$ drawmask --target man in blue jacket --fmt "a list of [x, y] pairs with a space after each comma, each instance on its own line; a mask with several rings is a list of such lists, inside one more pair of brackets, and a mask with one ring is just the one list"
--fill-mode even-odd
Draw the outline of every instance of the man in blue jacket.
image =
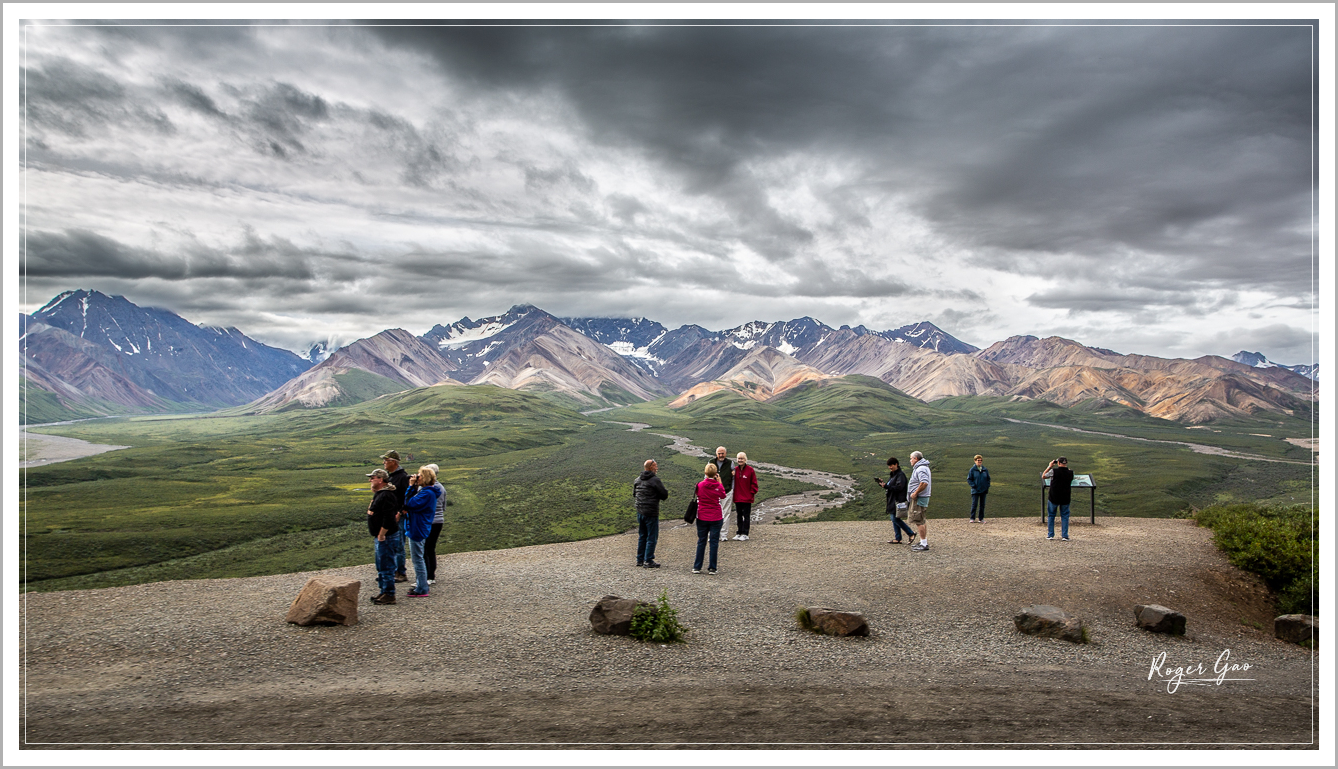
[[990, 485], [990, 474], [983, 464], [983, 456], [978, 454], [974, 458], [974, 465], [969, 471], [967, 480], [971, 494], [970, 522], [977, 522], [977, 507], [979, 507], [979, 522], [985, 522], [985, 504]]

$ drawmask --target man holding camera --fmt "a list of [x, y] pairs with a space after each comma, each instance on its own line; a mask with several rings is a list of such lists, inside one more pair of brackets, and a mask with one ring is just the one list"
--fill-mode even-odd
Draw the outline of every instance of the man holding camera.
[[1042, 479], [1050, 478], [1048, 513], [1048, 531], [1047, 540], [1053, 540], [1056, 509], [1060, 512], [1062, 522], [1061, 533], [1061, 541], [1069, 541], [1068, 530], [1070, 513], [1071, 491], [1074, 474], [1068, 467], [1067, 457], [1059, 457], [1049, 463], [1046, 470], [1040, 475]]

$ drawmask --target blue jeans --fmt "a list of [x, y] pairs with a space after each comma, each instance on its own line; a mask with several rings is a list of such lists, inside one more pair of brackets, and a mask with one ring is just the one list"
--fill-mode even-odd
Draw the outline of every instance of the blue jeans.
[[722, 520], [706, 522], [699, 519], [696, 522], [698, 537], [694, 566], [694, 570], [701, 570], [703, 558], [709, 536], [710, 551], [709, 564], [709, 569], [713, 570], [717, 568], [717, 556], [721, 531], [724, 521]]
[[1058, 508], [1062, 521], [1062, 537], [1067, 538], [1070, 512], [1070, 504], [1057, 505], [1052, 502], [1048, 502], [1049, 515], [1048, 518], [1048, 536], [1053, 538], [1056, 509]]
[[986, 493], [977, 494], [973, 493], [971, 496], [972, 505], [971, 503], [970, 519], [975, 520], [977, 516], [977, 506], [979, 506], [979, 519], [983, 521], [985, 516]]
[[890, 518], [894, 524], [894, 538], [896, 542], [901, 542], [901, 532], [904, 530], [909, 538], [914, 541], [917, 537], [916, 531], [903, 519], [896, 517], [895, 513], [889, 513]]
[[638, 513], [638, 534], [637, 559], [638, 563], [653, 561], [659, 532], [659, 519], [658, 512], [651, 514]]
[[402, 553], [402, 548], [399, 532], [393, 532], [387, 534], [384, 540], [375, 540], [375, 561], [378, 587], [382, 593], [395, 594], [395, 559], [396, 553]]
[[415, 574], [415, 588], [417, 592], [428, 592], [425, 552], [426, 539], [414, 539], [406, 537], [411, 552], [411, 556]]
[[395, 554], [395, 572], [398, 574], [406, 574], [406, 561], [408, 554], [407, 521], [400, 522], [398, 531], [401, 542], [401, 547]]

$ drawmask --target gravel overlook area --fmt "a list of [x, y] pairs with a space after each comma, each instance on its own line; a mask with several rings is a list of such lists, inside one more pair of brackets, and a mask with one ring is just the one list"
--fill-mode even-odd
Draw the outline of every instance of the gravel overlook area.
[[[889, 544], [891, 524], [856, 522], [755, 525], [750, 542], [722, 541], [718, 576], [690, 574], [695, 528], [663, 520], [655, 570], [634, 568], [635, 532], [586, 541], [442, 556], [430, 597], [374, 606], [375, 575], [371, 565], [318, 572], [362, 580], [358, 625], [301, 627], [284, 623], [284, 613], [311, 573], [240, 579], [184, 581], [23, 596], [21, 733], [24, 748], [435, 747], [872, 747], [1315, 748], [1319, 737], [1315, 653], [1271, 637], [1273, 611], [1261, 581], [1232, 567], [1211, 543], [1211, 533], [1188, 520], [1100, 518], [1095, 526], [1075, 515], [1069, 542], [1047, 541], [1039, 519], [929, 520], [929, 552]], [[665, 646], [593, 633], [587, 618], [593, 604], [607, 594], [653, 601], [663, 590], [689, 630], [686, 644]], [[1033, 603], [1054, 604], [1085, 620], [1094, 643], [1083, 645], [1019, 634], [1011, 621], [1019, 609]], [[800, 630], [793, 616], [799, 606], [822, 606], [864, 612], [873, 631], [869, 638], [831, 638]], [[1160, 603], [1188, 615], [1188, 633], [1181, 639], [1135, 628], [1133, 606]], [[1171, 667], [1203, 665], [1208, 677], [1228, 649], [1227, 662], [1251, 665], [1219, 684], [1166, 686]], [[1165, 652], [1161, 673], [1148, 678], [1154, 659]]]

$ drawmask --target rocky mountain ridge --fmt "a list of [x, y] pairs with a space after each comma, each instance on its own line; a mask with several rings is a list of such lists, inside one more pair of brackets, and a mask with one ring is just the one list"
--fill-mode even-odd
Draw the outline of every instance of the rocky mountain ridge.
[[1271, 368], [1275, 367], [1284, 368], [1313, 380], [1319, 380], [1319, 363], [1309, 364], [1287, 365], [1275, 363], [1259, 352], [1251, 352], [1243, 350], [1230, 357], [1234, 361], [1255, 368]]
[[[94, 292], [66, 292], [29, 318], [29, 382], [66, 399], [89, 397], [129, 410], [161, 410], [186, 400], [180, 389], [163, 396], [152, 366], [127, 367], [126, 361], [186, 361], [189, 372], [205, 369], [201, 359], [222, 370], [238, 348], [280, 360], [294, 374], [253, 396], [248, 410], [257, 412], [345, 404], [404, 389], [436, 385], [483, 384], [561, 396], [569, 405], [607, 405], [670, 397], [676, 406], [728, 389], [759, 401], [776, 397], [797, 386], [852, 374], [874, 377], [923, 402], [958, 396], [989, 396], [1020, 400], [1044, 400], [1067, 406], [1083, 403], [1108, 403], [1167, 419], [1196, 423], [1266, 413], [1293, 414], [1307, 410], [1315, 398], [1314, 381], [1284, 366], [1250, 364], [1211, 355], [1192, 360], [1123, 354], [1058, 337], [1015, 336], [981, 349], [964, 344], [927, 322], [880, 333], [857, 327], [831, 328], [810, 317], [781, 322], [752, 322], [718, 332], [688, 324], [672, 330], [650, 319], [559, 318], [531, 305], [517, 305], [501, 315], [435, 326], [422, 336], [394, 328], [332, 351], [317, 344], [307, 359], [260, 345], [234, 329], [203, 329], [163, 310], [142, 311], [122, 297], [108, 298]], [[231, 381], [213, 372], [210, 385], [223, 389]], [[134, 322], [152, 315], [158, 326]]]
[[303, 373], [311, 363], [286, 350], [271, 347], [248, 337], [237, 329], [198, 326], [165, 309], [139, 307], [121, 296], [110, 296], [94, 291], [64, 291], [26, 319], [20, 349], [29, 386], [50, 394], [66, 408], [77, 413], [105, 413], [213, 408], [239, 405], [260, 397]]

